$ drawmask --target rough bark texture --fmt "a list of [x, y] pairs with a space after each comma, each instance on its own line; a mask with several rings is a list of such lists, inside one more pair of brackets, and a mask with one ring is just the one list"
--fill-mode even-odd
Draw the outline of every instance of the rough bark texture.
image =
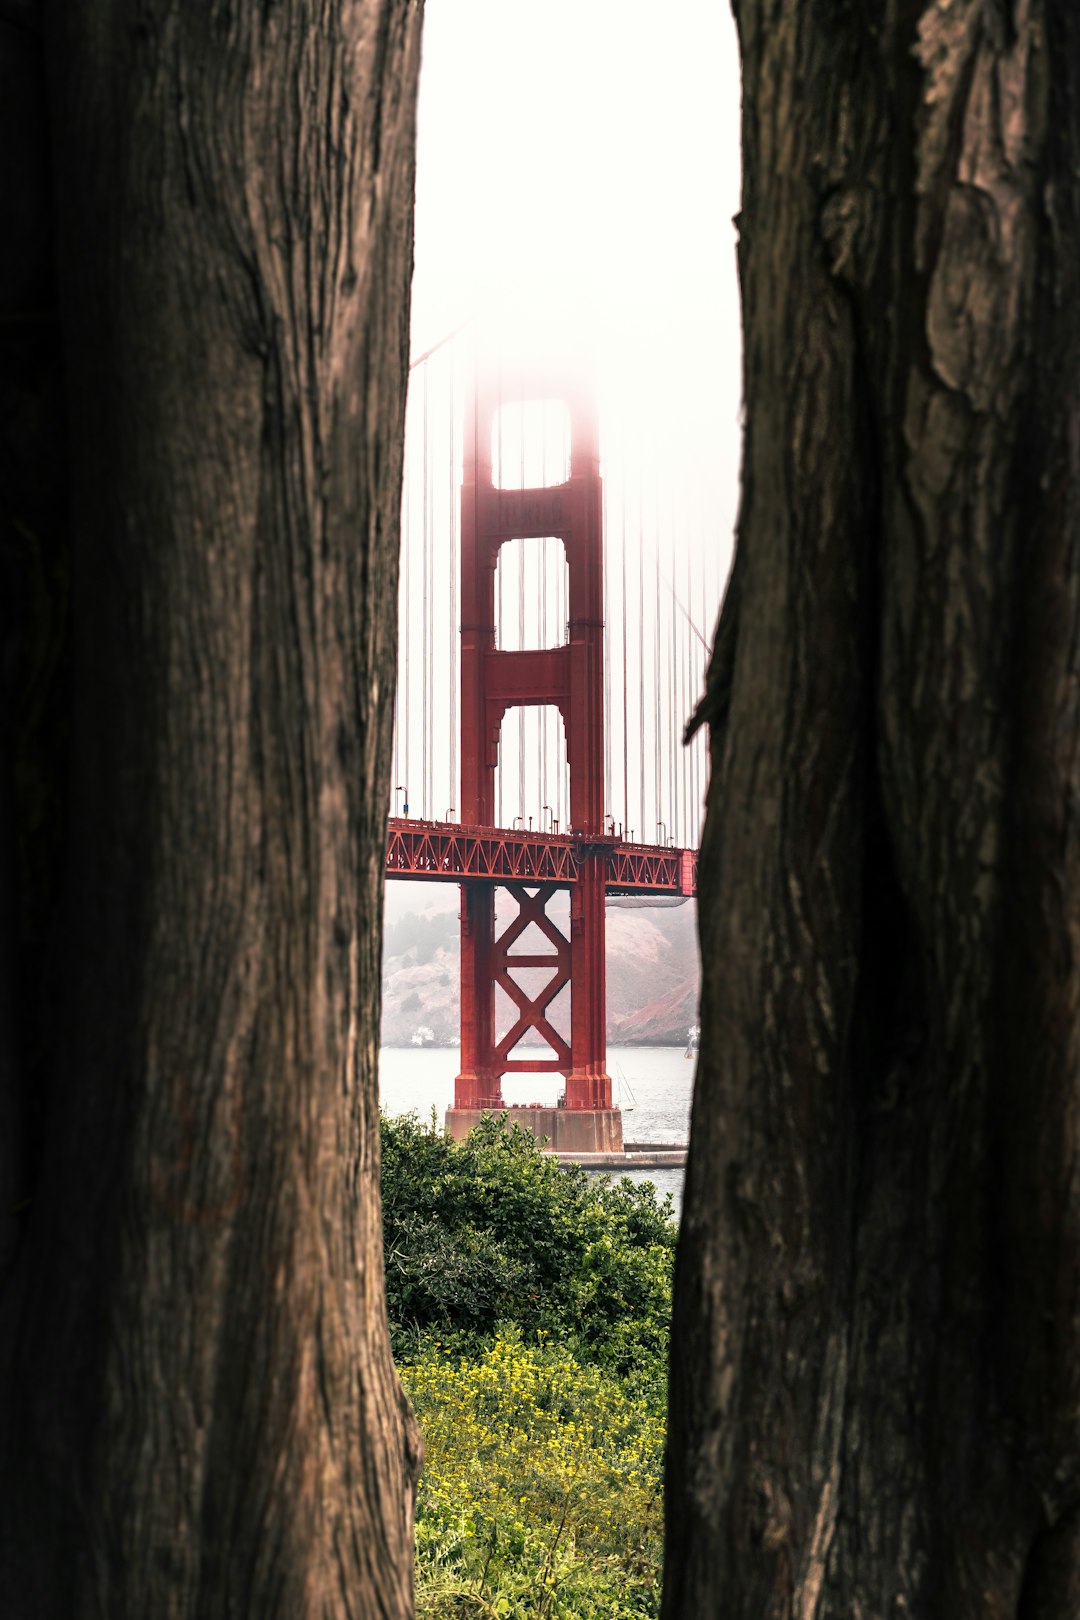
[[745, 336], [746, 438], [737, 566], [709, 678], [713, 771], [702, 865], [702, 1038], [676, 1293], [668, 1489], [667, 1620], [895, 1620], [1073, 1620], [1080, 1611], [1080, 645], [1080, 13], [1071, 0], [889, 0], [881, 6], [818, 0], [736, 0], [744, 68], [745, 187], [740, 250]]
[[398, 510], [406, 371], [419, 0], [235, 0], [55, 0], [47, 23], [71, 466], [73, 712], [68, 884], [56, 1020], [61, 1033], [41, 1163], [16, 1270], [0, 1298], [4, 1423], [0, 1461], [0, 1607], [15, 1620], [397, 1617], [411, 1613], [411, 1500], [418, 1442], [389, 1357], [382, 1282], [376, 1083], [382, 872], [394, 679]]

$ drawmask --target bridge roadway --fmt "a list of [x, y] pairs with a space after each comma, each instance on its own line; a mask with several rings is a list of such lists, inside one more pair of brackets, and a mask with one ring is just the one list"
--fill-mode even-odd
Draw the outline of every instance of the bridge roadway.
[[568, 888], [578, 881], [583, 856], [603, 850], [606, 856], [605, 892], [618, 896], [644, 895], [689, 896], [696, 893], [697, 851], [628, 842], [616, 837], [588, 838], [576, 833], [548, 834], [517, 829], [460, 826], [456, 823], [426, 821], [413, 818], [389, 817], [385, 870], [387, 878], [438, 881], [490, 881], [496, 883], [550, 884]]

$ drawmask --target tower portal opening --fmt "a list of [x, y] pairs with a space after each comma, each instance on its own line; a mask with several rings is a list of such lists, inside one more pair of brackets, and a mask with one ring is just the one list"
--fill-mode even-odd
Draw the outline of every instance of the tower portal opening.
[[497, 826], [551, 834], [569, 831], [570, 818], [569, 767], [564, 723], [560, 710], [554, 705], [533, 705], [510, 708], [504, 716], [500, 733], [494, 795]]
[[507, 651], [537, 650], [565, 645], [568, 639], [569, 603], [569, 569], [564, 542], [558, 537], [530, 537], [507, 540], [499, 548], [495, 578], [496, 648]]

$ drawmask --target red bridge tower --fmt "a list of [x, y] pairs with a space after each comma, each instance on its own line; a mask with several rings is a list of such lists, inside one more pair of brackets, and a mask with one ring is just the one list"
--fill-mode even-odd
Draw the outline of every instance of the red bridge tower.
[[[460, 1138], [485, 1112], [505, 1109], [500, 1080], [508, 1072], [553, 1072], [565, 1075], [565, 1097], [558, 1108], [513, 1110], [557, 1151], [622, 1151], [621, 1113], [613, 1107], [606, 1061], [605, 898], [608, 857], [615, 840], [606, 834], [604, 795], [604, 660], [602, 496], [595, 398], [580, 379], [554, 386], [550, 375], [478, 380], [467, 424], [461, 496], [461, 822], [476, 829], [494, 826], [495, 774], [503, 716], [515, 706], [554, 705], [562, 714], [569, 765], [571, 833], [579, 854], [571, 895], [570, 935], [567, 939], [545, 909], [559, 883], [505, 884], [519, 911], [500, 936], [496, 933], [494, 882], [469, 880], [461, 884], [461, 1067], [446, 1124]], [[569, 575], [569, 639], [563, 646], [530, 651], [496, 650], [495, 569], [504, 542], [554, 536], [564, 543]], [[497, 488], [492, 477], [494, 415], [501, 404], [562, 397], [570, 414], [570, 466], [567, 481], [534, 489]], [[571, 996], [571, 1037], [568, 1045], [547, 1019], [548, 1007], [568, 982]], [[508, 994], [519, 1015], [501, 1040], [496, 1040], [495, 987]], [[513, 1053], [528, 1030], [537, 1031], [555, 1054], [550, 1058], [514, 1057]], [[513, 978], [515, 968], [550, 968], [550, 979], [531, 997]], [[533, 922], [552, 948], [543, 954], [514, 954], [513, 947]]]

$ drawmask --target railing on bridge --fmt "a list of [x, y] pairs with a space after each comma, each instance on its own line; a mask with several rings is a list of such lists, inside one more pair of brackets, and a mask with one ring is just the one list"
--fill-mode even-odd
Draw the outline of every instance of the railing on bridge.
[[387, 877], [456, 881], [487, 878], [493, 881], [552, 882], [562, 885], [577, 881], [577, 861], [571, 836], [524, 833], [486, 827], [471, 828], [391, 817], [388, 826], [386, 869]]

